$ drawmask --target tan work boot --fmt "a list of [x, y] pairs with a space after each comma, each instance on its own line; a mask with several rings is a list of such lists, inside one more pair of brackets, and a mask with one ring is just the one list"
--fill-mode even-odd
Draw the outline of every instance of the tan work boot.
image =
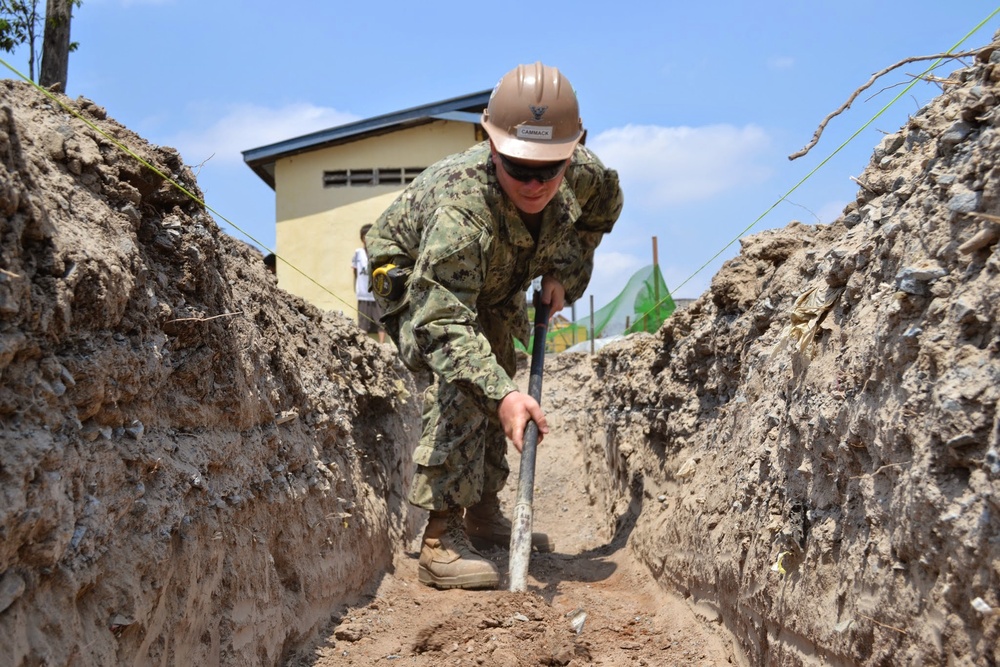
[[440, 512], [432, 511], [425, 530], [419, 559], [418, 578], [421, 583], [443, 589], [455, 588], [472, 589], [484, 589], [497, 588], [499, 584], [499, 573], [497, 567], [490, 561], [484, 558], [470, 543], [464, 529], [461, 508]]
[[[506, 518], [500, 508], [499, 498], [495, 495], [484, 494], [479, 503], [466, 509], [465, 526], [468, 535], [473, 544], [479, 548], [488, 548], [495, 546], [510, 547], [512, 527], [511, 521]], [[539, 552], [550, 552], [554, 550], [554, 544], [545, 533], [532, 532], [531, 539], [532, 548]]]

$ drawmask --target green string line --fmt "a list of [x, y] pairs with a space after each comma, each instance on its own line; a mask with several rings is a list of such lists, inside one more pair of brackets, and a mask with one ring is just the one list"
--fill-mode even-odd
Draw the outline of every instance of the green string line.
[[[284, 263], [320, 289], [352, 309], [356, 308], [271, 249], [199, 198], [182, 185], [158, 169], [56, 97], [51, 92], [40, 86], [0, 57], [2, 64], [47, 97], [95, 131], [207, 210], [211, 212], [259, 246], [272, 253]], [[779, 205], [784, 201], [882, 115], [925, 76], [939, 66], [946, 59], [942, 56], [936, 60], [921, 74], [915, 78], [869, 120], [842, 143], [737, 235], [673, 289], [678, 290], [689, 282]], [[1000, 12], [999, 6], [971, 30], [945, 53], [950, 54]], [[672, 291], [668, 288], [667, 295], [639, 318], [637, 322], [646, 317], [671, 297]], [[635, 325], [624, 333], [632, 333]], [[359, 316], [366, 316], [358, 311]]]
[[[36, 83], [19, 71], [1, 57], [0, 62], [6, 67], [69, 113], [74, 116], [135, 160], [172, 185], [185, 195], [202, 207], [209, 211], [265, 250], [272, 253], [285, 264], [322, 290], [353, 310], [357, 310], [357, 306], [349, 303], [278, 254], [209, 205], [189, 190], [169, 176], [164, 173], [116, 139], [105, 132], [50, 92]], [[379, 324], [359, 311], [359, 315]]]
[[[678, 290], [690, 281], [744, 235], [753, 228], [782, 202], [784, 201], [819, 170], [874, 122], [925, 76], [938, 67], [946, 59], [947, 55], [955, 51], [968, 39], [983, 27], [986, 23], [1000, 12], [1000, 7], [997, 8], [981, 21], [954, 45], [941, 57], [936, 60], [922, 73], [916, 77], [868, 121], [858, 129], [838, 147], [803, 177], [790, 189], [744, 229], [674, 289]], [[641, 316], [645, 318], [667, 300], [673, 292], [668, 289], [668, 294], [651, 309]], [[635, 324], [624, 333], [633, 333], [635, 329]], [[641, 321], [642, 317], [636, 320]]]

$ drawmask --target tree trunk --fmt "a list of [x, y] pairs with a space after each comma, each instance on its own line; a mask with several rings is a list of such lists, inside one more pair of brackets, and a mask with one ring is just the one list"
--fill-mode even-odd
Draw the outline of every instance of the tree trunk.
[[68, 72], [68, 60], [70, 45], [71, 0], [47, 0], [42, 56], [39, 78], [39, 85], [48, 88], [58, 85], [58, 90], [65, 91]]

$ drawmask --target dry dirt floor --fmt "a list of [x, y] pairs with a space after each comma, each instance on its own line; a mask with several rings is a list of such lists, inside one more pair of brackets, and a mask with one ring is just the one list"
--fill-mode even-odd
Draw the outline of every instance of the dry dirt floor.
[[[325, 633], [325, 641], [288, 659], [290, 667], [349, 665], [478, 665], [504, 667], [535, 665], [593, 665], [704, 666], [738, 664], [729, 640], [721, 633], [713, 611], [696, 609], [680, 598], [660, 589], [645, 567], [631, 556], [627, 543], [633, 522], [627, 517], [610, 522], [585, 486], [586, 473], [582, 449], [569, 428], [559, 427], [575, 404], [572, 372], [543, 375], [542, 401], [551, 429], [537, 450], [532, 529], [548, 533], [556, 541], [555, 553], [531, 553], [527, 593], [509, 592], [508, 549], [498, 548], [484, 552], [501, 570], [501, 588], [495, 591], [434, 590], [417, 582], [418, 539], [397, 553], [393, 570], [385, 575], [371, 595], [339, 613]], [[508, 459], [513, 471], [501, 498], [509, 517], [516, 497], [519, 458], [512, 448]], [[526, 392], [528, 372], [521, 371], [518, 378]]]

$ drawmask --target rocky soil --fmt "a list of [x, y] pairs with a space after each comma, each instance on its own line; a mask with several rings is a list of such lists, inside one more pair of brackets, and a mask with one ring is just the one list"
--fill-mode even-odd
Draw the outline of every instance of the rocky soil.
[[152, 146], [117, 123], [90, 100], [48, 99], [28, 86], [4, 80], [0, 85], [0, 375], [0, 640], [6, 665], [218, 664], [278, 664], [286, 652], [326, 622], [332, 608], [365, 590], [391, 565], [394, 546], [414, 528], [401, 495], [412, 425], [418, 420], [410, 375], [402, 374], [392, 354], [366, 338], [350, 321], [326, 315], [279, 289], [256, 251], [220, 232], [203, 207], [164, 178], [200, 197], [194, 177], [174, 150]]
[[[553, 355], [546, 363], [543, 402], [555, 427], [540, 449], [535, 524], [557, 538], [557, 552], [532, 557], [528, 593], [433, 591], [416, 583], [415, 542], [424, 518], [403, 501], [418, 427], [420, 381], [345, 318], [318, 310], [279, 289], [255, 250], [223, 234], [204, 210], [195, 178], [175, 150], [149, 145], [89, 100], [45, 95], [23, 84], [0, 81], [0, 647], [10, 665], [586, 665], [996, 665], [1000, 658], [1000, 351], [1000, 190], [998, 184], [1000, 53], [994, 43], [942, 84], [942, 94], [876, 148], [854, 202], [831, 226], [797, 224], [748, 237], [698, 301], [673, 315], [656, 335], [639, 334], [587, 354]], [[506, 570], [506, 551], [487, 552]]]
[[980, 51], [974, 65], [950, 75], [939, 98], [915, 115], [900, 132], [883, 138], [860, 180], [857, 198], [831, 226], [792, 225], [743, 240], [741, 253], [715, 276], [709, 293], [667, 321], [657, 335], [607, 347], [597, 357], [588, 402], [603, 408], [580, 419], [579, 435], [587, 440], [591, 467], [614, 473], [598, 491], [615, 504], [642, 505], [629, 545], [663, 587], [714, 609], [751, 664], [898, 665], [994, 665], [1000, 662], [1000, 364], [1000, 250], [1000, 130], [1000, 54], [996, 43]]

